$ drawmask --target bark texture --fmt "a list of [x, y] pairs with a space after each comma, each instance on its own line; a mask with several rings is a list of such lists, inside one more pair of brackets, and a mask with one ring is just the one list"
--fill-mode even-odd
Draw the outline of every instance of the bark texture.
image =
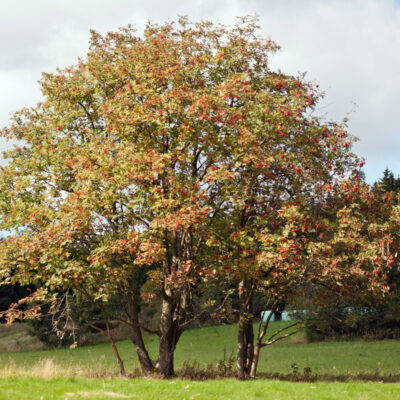
[[173, 297], [171, 291], [167, 289], [168, 294], [164, 298], [162, 305], [162, 309], [160, 321], [159, 353], [159, 359], [158, 364], [160, 372], [163, 378], [168, 378], [174, 376], [174, 352], [176, 348], [176, 345], [183, 331], [182, 324], [184, 322], [186, 311], [186, 295], [184, 292], [179, 294], [179, 297]]
[[134, 294], [132, 288], [129, 288], [127, 292], [128, 301], [129, 305], [129, 312], [131, 331], [130, 337], [136, 351], [143, 375], [148, 375], [154, 372], [154, 366], [152, 361], [149, 355], [143, 340], [142, 329], [141, 331], [137, 305]]
[[251, 312], [252, 310], [252, 297], [251, 288], [249, 291], [249, 283], [244, 280], [242, 280], [239, 285], [240, 321], [239, 319], [238, 336], [237, 363], [237, 370], [238, 378], [242, 380], [249, 377], [254, 354], [254, 345], [253, 316]]

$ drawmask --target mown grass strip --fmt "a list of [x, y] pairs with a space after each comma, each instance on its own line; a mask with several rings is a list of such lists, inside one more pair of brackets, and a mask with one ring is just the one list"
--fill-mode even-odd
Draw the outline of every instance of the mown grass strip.
[[246, 400], [258, 399], [291, 400], [329, 400], [333, 399], [350, 400], [396, 400], [400, 399], [400, 384], [364, 383], [357, 382], [341, 383], [295, 383], [265, 380], [249, 381], [242, 382], [230, 379], [200, 382], [176, 380], [160, 381], [141, 379], [118, 379], [110, 380], [77, 378], [73, 379], [39, 379], [20, 378], [16, 379], [0, 379], [0, 400], [14, 399], [23, 400], [60, 400], [91, 399], [97, 400], [124, 399], [157, 400], [162, 399], [166, 400], [201, 399], [229, 399], [233, 400], [246, 398]]

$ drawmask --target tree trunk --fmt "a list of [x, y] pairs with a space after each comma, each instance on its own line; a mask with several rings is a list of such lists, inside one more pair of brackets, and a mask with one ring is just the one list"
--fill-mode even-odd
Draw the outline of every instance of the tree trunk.
[[131, 333], [130, 337], [136, 351], [141, 368], [143, 375], [149, 375], [154, 371], [153, 363], [148, 353], [144, 343], [140, 328], [136, 327], [131, 327]]
[[183, 323], [185, 322], [187, 307], [187, 284], [183, 283], [180, 285], [171, 287], [169, 281], [171, 273], [181, 270], [182, 266], [189, 260], [192, 260], [192, 246], [190, 234], [176, 231], [172, 231], [172, 237], [168, 238], [168, 232], [166, 229], [165, 236], [166, 257], [163, 267], [164, 278], [163, 291], [163, 298], [159, 329], [159, 352], [158, 367], [163, 378], [168, 378], [174, 376], [174, 354], [177, 343], [183, 331]]
[[260, 355], [261, 345], [260, 343], [257, 343], [254, 350], [254, 354], [253, 359], [251, 365], [250, 374], [250, 378], [255, 379], [257, 371], [259, 358]]
[[250, 369], [252, 364], [254, 352], [254, 335], [252, 323], [252, 318], [248, 320], [246, 316], [242, 316], [239, 322], [238, 339], [237, 364], [237, 368], [238, 378], [242, 380], [249, 377]]
[[174, 352], [178, 341], [183, 331], [180, 327], [180, 320], [177, 306], [169, 299], [164, 299], [163, 301], [160, 322], [159, 354], [159, 359], [158, 364], [162, 378], [169, 378], [174, 376]]
[[135, 348], [142, 371], [143, 375], [148, 375], [152, 373], [154, 369], [153, 363], [149, 355], [143, 340], [142, 332], [139, 323], [139, 319], [137, 307], [133, 291], [129, 289], [128, 294], [129, 311], [131, 323], [131, 333], [130, 337], [133, 344]]
[[239, 285], [239, 292], [240, 314], [238, 333], [237, 367], [237, 372], [238, 378], [242, 380], [248, 378], [249, 376], [254, 354], [254, 334], [252, 322], [253, 320], [253, 315], [251, 314], [252, 300], [252, 292], [247, 289], [245, 280], [242, 280]]

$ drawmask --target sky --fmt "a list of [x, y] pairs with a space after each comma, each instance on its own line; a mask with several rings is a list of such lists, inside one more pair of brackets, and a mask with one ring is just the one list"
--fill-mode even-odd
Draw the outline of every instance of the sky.
[[[194, 0], [59, 0], [16, 0], [12, 1], [0, 0], [0, 128], [9, 124], [10, 115], [22, 107], [34, 105], [42, 99], [38, 82], [42, 72], [54, 72], [57, 67], [63, 68], [73, 64], [87, 53], [90, 28], [103, 33], [130, 24], [135, 25], [140, 33], [148, 20], [161, 23], [186, 14], [193, 22], [203, 19], [222, 22], [228, 25], [235, 23], [235, 17], [256, 13], [259, 17], [262, 35], [276, 41], [283, 48], [271, 60], [271, 68], [289, 74], [307, 73], [307, 79], [319, 84], [326, 96], [318, 108], [318, 113], [328, 119], [339, 122], [345, 117], [349, 118], [349, 132], [359, 138], [353, 149], [360, 156], [366, 159], [365, 171], [367, 182], [372, 183], [381, 177], [384, 169], [388, 167], [397, 176], [400, 172], [400, 0]], [[6, 149], [8, 144], [0, 140], [0, 150]]]

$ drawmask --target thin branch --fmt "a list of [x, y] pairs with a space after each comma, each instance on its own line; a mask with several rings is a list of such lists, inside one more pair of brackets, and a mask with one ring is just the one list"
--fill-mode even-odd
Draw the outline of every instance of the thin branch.
[[[266, 333], [271, 319], [276, 310], [278, 302], [278, 300], [276, 300], [273, 304], [271, 308], [271, 311], [267, 318], [267, 320], [263, 323], [262, 318], [259, 324], [258, 330], [257, 343], [261, 343]], [[262, 330], [261, 332], [261, 328], [262, 326]]]
[[253, 297], [255, 289], [256, 286], [254, 280], [251, 285], [251, 287], [245, 302], [246, 309], [248, 307], [250, 303], [253, 299]]
[[[121, 318], [113, 316], [115, 320], [126, 324], [130, 326], [137, 327], [142, 329], [146, 332], [152, 334], [159, 335], [159, 331], [157, 330], [153, 330], [141, 324], [136, 324], [130, 321], [125, 320]], [[106, 313], [111, 316], [113, 315]]]
[[[112, 319], [123, 323], [127, 325], [140, 328], [144, 330], [145, 332], [158, 335], [160, 333], [159, 332], [148, 328], [145, 326], [141, 324], [136, 324], [130, 321], [124, 319], [108, 312], [108, 311], [103, 308], [103, 313], [108, 317]], [[83, 286], [79, 289], [86, 295], [88, 299], [92, 301], [98, 305], [100, 309], [102, 308], [98, 301], [93, 298]]]
[[[268, 340], [268, 342], [271, 341], [271, 340], [282, 332], [291, 328], [299, 324], [300, 322], [301, 321], [296, 321], [296, 322], [292, 324], [282, 328], [275, 332]], [[298, 328], [300, 329], [303, 327]]]
[[105, 312], [104, 305], [100, 302], [100, 307], [104, 318], [105, 320], [107, 331], [107, 335], [111, 344], [118, 362], [120, 369], [120, 371], [121, 375], [125, 375], [125, 369], [124, 364], [119, 354], [119, 352], [116, 346], [113, 338], [111, 334], [109, 322]]
[[93, 130], [95, 130], [95, 126], [93, 122], [92, 118], [89, 112], [85, 106], [82, 102], [78, 102], [78, 103], [84, 110], [91, 124]]
[[[192, 318], [186, 321], [182, 324], [180, 324], [180, 328], [184, 328], [185, 327], [199, 318], [206, 313], [211, 314], [210, 310], [208, 309], [204, 309], [199, 313], [197, 314]], [[227, 294], [221, 304], [214, 312], [215, 313], [219, 312], [225, 305], [229, 297], [229, 294]]]
[[267, 341], [266, 343], [261, 344], [261, 347], [264, 347], [272, 344], [278, 341], [291, 336], [298, 332], [303, 328], [301, 327], [298, 328], [298, 329], [292, 332], [286, 334], [271, 341]]

